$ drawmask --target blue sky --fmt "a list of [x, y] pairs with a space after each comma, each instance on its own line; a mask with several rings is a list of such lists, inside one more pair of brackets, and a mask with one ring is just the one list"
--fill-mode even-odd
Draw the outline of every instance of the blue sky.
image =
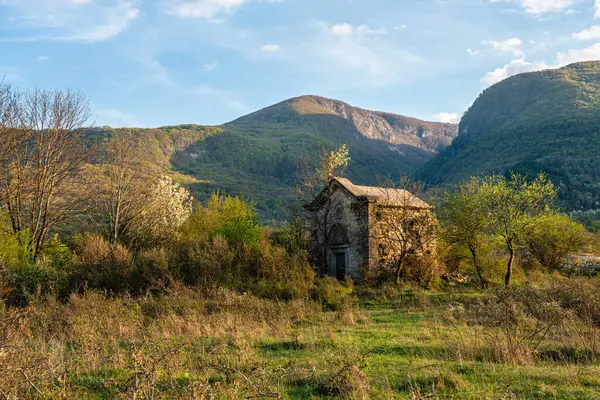
[[93, 107], [96, 125], [152, 127], [180, 123], [218, 124], [291, 97], [310, 93], [340, 99], [356, 106], [433, 120], [456, 121], [485, 87], [516, 73], [562, 66], [576, 61], [600, 59], [600, 0], [0, 0], [0, 73], [8, 83], [21, 87], [63, 88], [69, 86], [86, 92]]

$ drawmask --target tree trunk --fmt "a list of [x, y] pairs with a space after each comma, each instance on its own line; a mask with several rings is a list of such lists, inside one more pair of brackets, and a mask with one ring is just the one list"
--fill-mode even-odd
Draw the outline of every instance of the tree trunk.
[[507, 245], [509, 252], [509, 260], [507, 266], [507, 272], [505, 278], [505, 286], [509, 288], [512, 273], [512, 269], [515, 255], [515, 252], [514, 247], [511, 239], [507, 241]]
[[397, 286], [399, 283], [401, 275], [403, 265], [404, 255], [402, 255], [398, 260], [396, 269], [395, 273], [395, 277], [394, 284]]
[[487, 289], [489, 286], [489, 282], [483, 275], [483, 270], [480, 264], [479, 265], [479, 261], [475, 247], [471, 245], [469, 245], [469, 249], [471, 253], [475, 269], [479, 279], [480, 283], [482, 289]]

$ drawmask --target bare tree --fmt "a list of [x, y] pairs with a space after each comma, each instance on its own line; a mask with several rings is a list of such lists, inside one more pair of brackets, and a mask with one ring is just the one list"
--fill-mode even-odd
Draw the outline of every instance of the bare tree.
[[403, 177], [398, 185], [390, 181], [384, 182], [374, 195], [377, 199], [377, 206], [372, 224], [369, 230], [374, 239], [379, 245], [380, 258], [382, 263], [393, 267], [395, 284], [398, 284], [406, 266], [406, 262], [410, 256], [421, 257], [434, 251], [436, 238], [437, 224], [435, 218], [428, 205], [419, 198], [423, 191], [423, 185], [419, 182], [412, 182]]
[[129, 230], [129, 226], [132, 222], [130, 216], [140, 208], [143, 196], [140, 189], [144, 186], [144, 177], [138, 161], [138, 151], [131, 133], [124, 131], [113, 137], [106, 148], [105, 165], [101, 166], [103, 172], [97, 182], [98, 188], [98, 195], [95, 202], [96, 206], [92, 212], [97, 222], [106, 223], [106, 228], [109, 239], [112, 244], [119, 242], [121, 235]]
[[91, 214], [93, 220], [104, 228], [109, 239], [113, 243], [119, 242], [131, 248], [147, 246], [170, 240], [191, 212], [191, 198], [188, 191], [168, 177], [153, 173], [144, 166], [137, 144], [137, 139], [131, 131], [120, 131], [108, 144], [103, 162], [99, 167], [101, 171], [97, 180], [97, 194]]
[[[314, 237], [323, 237], [326, 244], [328, 240], [328, 233], [330, 215], [333, 210], [331, 197], [322, 192], [328, 190], [330, 182], [332, 178], [341, 174], [348, 166], [350, 159], [347, 145], [343, 144], [338, 150], [329, 152], [324, 150], [321, 155], [319, 166], [315, 169], [307, 158], [301, 161], [298, 167], [299, 184], [297, 186], [297, 191], [301, 200], [305, 205], [305, 208], [308, 212], [307, 223]], [[325, 259], [326, 249], [323, 245], [318, 248], [315, 248], [310, 251], [314, 261], [322, 265]]]
[[0, 200], [2, 207], [7, 210], [13, 230], [30, 249], [34, 260], [39, 255], [51, 230], [57, 227], [79, 211], [84, 199], [80, 194], [75, 194], [83, 176], [83, 166], [91, 153], [84, 140], [84, 127], [90, 116], [90, 108], [87, 98], [81, 93], [70, 89], [53, 91], [37, 89], [25, 92], [20, 92], [4, 85], [0, 90], [0, 132], [2, 144], [0, 148]]

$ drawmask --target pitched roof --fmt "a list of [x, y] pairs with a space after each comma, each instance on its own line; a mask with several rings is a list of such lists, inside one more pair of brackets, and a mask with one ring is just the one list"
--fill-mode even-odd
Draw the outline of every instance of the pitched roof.
[[402, 189], [365, 186], [354, 185], [349, 179], [338, 177], [333, 177], [332, 183], [336, 182], [343, 187], [349, 192], [356, 197], [365, 197], [383, 206], [398, 207], [411, 207], [419, 209], [430, 209], [431, 206], [416, 196], [407, 191]]

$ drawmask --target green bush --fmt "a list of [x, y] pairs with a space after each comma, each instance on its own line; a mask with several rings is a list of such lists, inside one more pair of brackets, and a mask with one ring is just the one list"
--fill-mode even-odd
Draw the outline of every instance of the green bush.
[[314, 285], [315, 274], [308, 261], [308, 256], [300, 244], [286, 246], [280, 241], [274, 240], [270, 230], [262, 228], [257, 224], [258, 218], [253, 205], [237, 197], [223, 196], [215, 193], [205, 205], [197, 205], [191, 217], [181, 229], [179, 240], [173, 253], [172, 269], [175, 275], [187, 284], [208, 287], [222, 286], [242, 292], [253, 292], [263, 297], [282, 299], [305, 298], [309, 296]]
[[565, 259], [569, 254], [581, 251], [591, 241], [588, 233], [584, 227], [578, 223], [571, 220], [568, 216], [555, 214], [556, 215], [548, 215], [543, 217], [528, 229], [524, 236], [524, 240], [530, 253], [530, 263], [534, 263], [551, 270], [556, 270], [560, 268]]
[[253, 246], [259, 243], [262, 229], [258, 226], [258, 215], [254, 209], [254, 205], [238, 197], [224, 196], [215, 192], [205, 205], [197, 204], [192, 215], [180, 230], [180, 242], [188, 242], [209, 241], [218, 236], [225, 238], [231, 247], [238, 249], [244, 245]]
[[405, 263], [405, 266], [401, 273], [403, 279], [408, 282], [414, 282], [422, 288], [428, 288], [438, 282], [445, 271], [444, 270], [444, 266], [435, 256], [424, 254], [422, 255], [410, 255]]
[[264, 297], [284, 299], [301, 298], [308, 298], [315, 283], [315, 273], [308, 261], [308, 256], [305, 252], [291, 253], [284, 248], [273, 245], [264, 234], [259, 247], [252, 250], [256, 265], [257, 282], [255, 289], [256, 294]]
[[[63, 297], [67, 294], [69, 269], [71, 260], [71, 254], [69, 250], [56, 236], [47, 241], [47, 245], [36, 261], [33, 260], [32, 252], [28, 245], [30, 241], [28, 232], [24, 231], [17, 235], [0, 230], [0, 296], [11, 306], [23, 306], [28, 304], [31, 297], [35, 295], [44, 295], [52, 293]], [[0, 223], [6, 225], [6, 221], [0, 221]]]
[[348, 304], [348, 303], [353, 301], [352, 296], [354, 288], [354, 284], [352, 280], [348, 278], [343, 283], [334, 278], [327, 276], [323, 276], [317, 280], [314, 295], [316, 300], [320, 302], [323, 306], [325, 308], [329, 310], [339, 310]]
[[234, 253], [231, 250], [227, 241], [220, 236], [216, 236], [210, 241], [204, 241], [185, 243], [179, 245], [175, 252], [175, 258], [173, 262], [176, 274], [183, 282], [189, 285], [199, 285], [205, 287], [213, 287], [219, 284], [231, 287], [232, 281], [235, 277]]
[[67, 289], [68, 279], [68, 274], [66, 270], [60, 270], [55, 268], [50, 265], [41, 263], [35, 264], [26, 264], [14, 266], [8, 270], [7, 279], [7, 283], [8, 295], [6, 301], [8, 305], [15, 306], [26, 306], [32, 296], [49, 294], [64, 295]]

